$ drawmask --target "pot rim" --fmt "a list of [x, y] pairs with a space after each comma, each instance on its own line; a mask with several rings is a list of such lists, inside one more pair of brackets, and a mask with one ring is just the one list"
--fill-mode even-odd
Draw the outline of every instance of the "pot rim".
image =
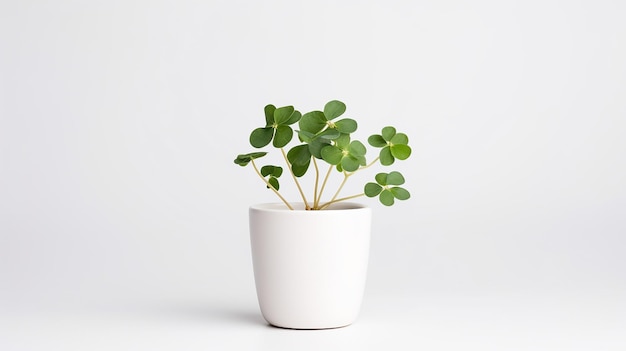
[[269, 203], [260, 203], [249, 206], [251, 210], [254, 210], [270, 212], [295, 212], [318, 213], [330, 212], [339, 211], [351, 211], [368, 210], [371, 208], [366, 205], [361, 203], [351, 202], [339, 202], [331, 205], [326, 209], [322, 210], [310, 211], [304, 210], [304, 202], [293, 202], [290, 204], [294, 207], [294, 211], [289, 210], [285, 204], [281, 202], [273, 202]]

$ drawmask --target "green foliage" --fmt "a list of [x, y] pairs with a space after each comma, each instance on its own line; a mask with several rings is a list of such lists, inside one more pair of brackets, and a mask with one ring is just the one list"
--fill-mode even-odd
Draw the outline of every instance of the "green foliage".
[[[324, 209], [333, 203], [362, 196], [377, 197], [383, 205], [390, 206], [397, 200], [405, 200], [411, 197], [409, 192], [400, 186], [406, 181], [400, 172], [378, 173], [375, 177], [375, 181], [365, 184], [363, 193], [341, 198], [337, 197], [348, 178], [354, 173], [364, 170], [377, 163], [387, 167], [397, 160], [406, 160], [411, 155], [411, 149], [408, 145], [409, 140], [406, 134], [398, 133], [393, 126], [385, 126], [379, 134], [371, 135], [367, 140], [369, 145], [380, 149], [378, 156], [368, 164], [366, 157], [368, 148], [360, 141], [352, 138], [352, 134], [358, 130], [358, 122], [350, 118], [340, 118], [346, 113], [346, 104], [337, 100], [332, 100], [325, 104], [323, 110], [316, 110], [302, 114], [292, 106], [276, 107], [270, 104], [264, 107], [265, 125], [254, 129], [249, 136], [250, 145], [255, 148], [263, 148], [271, 144], [283, 154], [288, 170], [293, 177], [307, 209], [315, 210]], [[272, 188], [288, 207], [293, 208], [278, 192], [280, 185], [278, 178], [283, 174], [283, 168], [275, 165], [266, 165], [259, 170], [253, 160], [265, 156], [267, 152], [254, 152], [238, 155], [234, 162], [242, 167], [251, 163], [268, 188]], [[321, 202], [322, 193], [327, 180], [331, 173], [333, 167], [345, 177], [334, 196], [327, 202]], [[306, 174], [312, 168], [311, 164], [315, 165], [315, 186], [312, 203], [308, 202], [298, 179]], [[320, 182], [319, 162], [326, 163], [329, 168], [325, 178]], [[287, 150], [283, 149], [293, 141], [294, 133], [299, 143]], [[299, 128], [294, 131], [293, 126], [296, 122]], [[320, 183], [324, 184], [318, 189]]]
[[334, 141], [333, 145], [328, 145], [321, 149], [321, 153], [322, 159], [332, 165], [340, 166], [340, 169], [350, 172], [354, 172], [361, 166], [366, 166], [366, 161], [365, 156], [366, 150], [364, 145], [359, 140], [350, 141], [350, 136], [347, 134], [343, 134]]
[[250, 162], [255, 159], [265, 156], [268, 152], [252, 152], [254, 153], [242, 154], [238, 155], [236, 159], [234, 161], [235, 163], [241, 166], [245, 166]]
[[268, 165], [262, 167], [260, 173], [264, 176], [272, 176], [277, 178], [281, 176], [283, 172], [283, 171], [282, 167], [270, 165]]
[[271, 104], [266, 106], [264, 110], [266, 123], [265, 127], [260, 127], [253, 130], [249, 139], [251, 145], [256, 148], [261, 148], [267, 146], [273, 139], [273, 146], [277, 148], [281, 148], [287, 145], [292, 139], [294, 133], [293, 129], [289, 126], [301, 120], [301, 116], [300, 112], [296, 111], [293, 106], [286, 106], [278, 108]]
[[[282, 167], [271, 165], [267, 165], [262, 167], [260, 171], [261, 175], [265, 177], [269, 177], [267, 180], [270, 185], [276, 190], [279, 190], [280, 185], [279, 184], [278, 178], [282, 175], [283, 171]], [[266, 187], [269, 188], [269, 186]]]
[[343, 102], [335, 100], [334, 100], [327, 103], [324, 108], [324, 114], [328, 120], [331, 120], [342, 115], [346, 110], [346, 106]]
[[314, 135], [322, 130], [327, 125], [327, 121], [326, 117], [323, 112], [319, 111], [313, 111], [303, 115], [299, 123], [300, 130], [310, 133]]
[[382, 148], [379, 154], [380, 160], [382, 165], [387, 166], [394, 163], [396, 159], [405, 160], [411, 155], [411, 149], [408, 145], [408, 136], [403, 133], [397, 133], [395, 127], [388, 126], [383, 128], [381, 134], [371, 135], [368, 139], [368, 143], [372, 146], [378, 148]]
[[384, 205], [389, 206], [394, 205], [395, 199], [402, 200], [406, 200], [410, 198], [410, 193], [404, 188], [397, 186], [405, 183], [405, 180], [401, 172], [393, 171], [389, 173], [378, 173], [375, 177], [376, 183], [370, 182], [365, 185], [364, 190], [365, 195], [369, 197], [379, 197], [379, 201]]
[[307, 145], [303, 144], [304, 145], [299, 145], [291, 149], [287, 154], [287, 158], [290, 163], [292, 167], [292, 171], [296, 177], [300, 177], [304, 175], [308, 169], [311, 161], [311, 154]]

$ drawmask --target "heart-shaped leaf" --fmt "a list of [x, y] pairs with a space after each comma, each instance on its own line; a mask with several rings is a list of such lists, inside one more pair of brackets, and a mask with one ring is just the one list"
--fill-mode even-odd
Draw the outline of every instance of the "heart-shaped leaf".
[[323, 112], [319, 111], [313, 111], [304, 114], [299, 121], [299, 128], [304, 131], [314, 134], [316, 134], [323, 130], [327, 123], [326, 117], [325, 117]]
[[317, 135], [317, 137], [329, 140], [335, 140], [341, 136], [341, 132], [335, 129], [327, 129]]
[[364, 190], [365, 195], [369, 197], [374, 197], [378, 195], [379, 195], [383, 188], [379, 185], [375, 183], [370, 182], [365, 185]]
[[403, 160], [407, 159], [411, 154], [411, 148], [407, 145], [399, 144], [397, 144], [390, 146], [391, 155], [398, 159]]
[[290, 119], [295, 110], [293, 106], [285, 106], [283, 107], [277, 108], [274, 112], [274, 122], [278, 125], [282, 125]]
[[[271, 177], [268, 179], [268, 183], [276, 190], [280, 190], [278, 189], [280, 188], [278, 179], [275, 177]], [[269, 189], [269, 186], [268, 187]]]
[[287, 156], [289, 162], [293, 165], [304, 165], [310, 163], [311, 155], [307, 144], [303, 144], [294, 147], [288, 151]]
[[350, 155], [344, 156], [341, 161], [341, 165], [344, 170], [349, 172], [353, 172], [357, 170], [360, 166], [360, 161], [356, 157]]
[[304, 164], [293, 164], [292, 166], [292, 170], [293, 174], [297, 177], [302, 177], [307, 171], [309, 167], [310, 163], [310, 161]]
[[391, 193], [393, 194], [396, 199], [401, 200], [406, 200], [410, 198], [410, 194], [406, 189], [399, 187], [394, 187], [390, 189]]
[[377, 175], [376, 173], [375, 179], [377, 183], [383, 186], [385, 186], [388, 184], [387, 181], [388, 174], [386, 173], [378, 173]]
[[264, 176], [272, 175], [272, 176], [277, 178], [281, 176], [283, 172], [283, 171], [282, 167], [278, 166], [270, 165], [266, 165], [261, 168], [260, 173]]
[[296, 110], [292, 113], [292, 114], [290, 118], [283, 124], [286, 125], [291, 125], [297, 122], [301, 119], [302, 116], [300, 112]]
[[395, 128], [391, 126], [387, 126], [382, 129], [382, 137], [383, 137], [385, 141], [389, 141], [394, 137], [396, 133], [396, 129]]
[[324, 115], [326, 116], [327, 120], [331, 120], [342, 115], [345, 111], [346, 110], [346, 106], [343, 102], [336, 100], [334, 100], [327, 103], [324, 108]]
[[273, 136], [274, 130], [272, 127], [266, 127], [264, 128], [258, 128], [254, 129], [250, 136], [249, 140], [251, 145], [256, 148], [261, 148], [267, 145], [271, 142]]
[[275, 135], [273, 141], [273, 146], [277, 148], [281, 148], [287, 145], [291, 140], [293, 136], [293, 131], [290, 126], [284, 125], [279, 125], [276, 129]]
[[276, 107], [274, 105], [270, 104], [265, 106], [264, 110], [266, 122], [266, 127], [270, 127], [273, 126], [274, 122], [274, 113], [276, 109]]
[[343, 150], [337, 147], [338, 146], [329, 145], [327, 146], [326, 146], [321, 149], [321, 153], [322, 159], [330, 164], [335, 165], [339, 164], [341, 161], [343, 157]]
[[404, 184], [405, 180], [402, 174], [401, 173], [396, 171], [392, 171], [387, 175], [386, 184], [387, 185], [400, 185]]
[[308, 143], [312, 141], [316, 138], [316, 135], [306, 131], [300, 130], [298, 131], [297, 131], [299, 139], [303, 142]]
[[387, 146], [380, 150], [380, 156], [379, 154], [381, 164], [385, 166], [388, 166], [394, 163], [395, 159], [392, 154], [389, 146]]
[[242, 154], [238, 155], [234, 162], [235, 163], [241, 166], [245, 166], [254, 159], [260, 158], [266, 155], [268, 153], [266, 152], [252, 152], [254, 153]]
[[346, 118], [335, 122], [335, 127], [339, 132], [348, 134], [356, 131], [358, 127], [358, 125], [356, 121], [352, 119]]
[[372, 135], [368, 138], [368, 142], [371, 146], [376, 147], [383, 147], [387, 145], [387, 141], [380, 135]]
[[351, 142], [348, 149], [350, 154], [354, 156], [363, 156], [365, 155], [367, 150], [365, 146], [360, 142], [360, 141], [356, 140]]
[[408, 137], [406, 134], [402, 133], [396, 133], [390, 140], [390, 142], [393, 144], [400, 144], [407, 145], [408, 143]]
[[384, 189], [380, 194], [379, 199], [382, 204], [386, 206], [392, 206], [394, 203], [394, 196], [390, 190]]

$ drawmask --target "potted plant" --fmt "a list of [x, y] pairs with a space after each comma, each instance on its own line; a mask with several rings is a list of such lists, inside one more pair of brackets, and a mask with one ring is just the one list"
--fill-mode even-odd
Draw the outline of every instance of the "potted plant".
[[[253, 148], [261, 149], [271, 145], [282, 154], [286, 171], [296, 186], [301, 198], [298, 202], [287, 201], [279, 192], [284, 168], [275, 164], [258, 165], [259, 159], [268, 154], [264, 150], [238, 155], [234, 162], [241, 166], [251, 166], [264, 185], [281, 200], [277, 203], [253, 205], [249, 209], [249, 218], [253, 265], [257, 295], [263, 317], [273, 326], [297, 329], [320, 329], [340, 327], [353, 323], [359, 312], [364, 290], [368, 258], [371, 220], [371, 210], [368, 206], [348, 201], [361, 197], [377, 197], [382, 205], [391, 206], [397, 200], [407, 200], [411, 194], [401, 186], [405, 181], [403, 175], [396, 171], [377, 173], [372, 181], [365, 184], [362, 192], [346, 196], [340, 196], [342, 189], [351, 176], [375, 165], [390, 166], [397, 160], [406, 160], [411, 154], [407, 135], [390, 126], [383, 127], [381, 133], [372, 135], [367, 139], [370, 146], [381, 149], [371, 162], [366, 161], [367, 148], [361, 141], [351, 139], [358, 126], [357, 122], [350, 118], [341, 118], [347, 107], [342, 101], [333, 100], [325, 104], [323, 111], [311, 111], [303, 115], [292, 106], [276, 107], [272, 104], [265, 106], [265, 124], [251, 132], [249, 140]], [[332, 197], [323, 197], [329, 178], [334, 175], [342, 177], [340, 184]], [[314, 173], [309, 196], [299, 180], [309, 172]], [[295, 141], [299, 141], [295, 146], [287, 147]]]

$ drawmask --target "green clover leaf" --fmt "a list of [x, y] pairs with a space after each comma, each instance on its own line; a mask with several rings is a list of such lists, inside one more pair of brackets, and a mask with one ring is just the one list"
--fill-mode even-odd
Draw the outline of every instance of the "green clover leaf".
[[340, 137], [333, 141], [333, 145], [328, 145], [322, 148], [321, 153], [322, 159], [332, 165], [337, 165], [339, 170], [343, 170], [351, 172], [356, 171], [361, 166], [365, 166], [366, 162], [365, 155], [367, 150], [363, 144], [358, 140], [350, 141], [350, 136], [347, 134], [342, 134]]
[[273, 141], [273, 146], [277, 148], [281, 148], [287, 145], [293, 138], [293, 129], [289, 126], [301, 120], [301, 115], [299, 111], [295, 110], [293, 106], [286, 106], [278, 108], [271, 104], [264, 107], [266, 124], [265, 127], [256, 128], [251, 132], [249, 140], [251, 145], [256, 148], [260, 148], [264, 147]]
[[[358, 124], [354, 119], [346, 118], [333, 122], [333, 120], [345, 113], [346, 107], [343, 102], [336, 100], [332, 100], [326, 104], [323, 111], [315, 111], [309, 112], [303, 115], [299, 122], [300, 130], [314, 135], [326, 130], [332, 129], [337, 131], [341, 134], [350, 134], [357, 130]], [[335, 138], [339, 136], [338, 133]]]
[[300, 130], [310, 133], [314, 135], [318, 133], [324, 129], [327, 125], [327, 120], [323, 112], [319, 111], [314, 111], [306, 113], [302, 116], [299, 122], [299, 126]]
[[254, 153], [242, 154], [238, 155], [236, 159], [235, 158], [234, 163], [239, 165], [243, 167], [244, 166], [245, 166], [254, 159], [260, 158], [266, 155], [268, 153], [266, 152], [252, 152]]
[[342, 115], [345, 111], [346, 110], [346, 106], [343, 102], [336, 100], [332, 100], [325, 104], [324, 109], [324, 114], [328, 120], [331, 120]]
[[309, 145], [305, 144], [301, 144], [290, 149], [287, 154], [287, 159], [291, 165], [291, 169], [293, 173], [296, 177], [300, 177], [304, 175], [308, 169], [311, 161], [311, 153], [309, 149]]
[[[283, 171], [282, 167], [278, 166], [270, 165], [266, 165], [268, 166], [263, 166], [260, 171], [263, 177], [269, 177], [267, 180], [270, 185], [276, 190], [279, 190], [280, 186], [278, 179], [281, 175], [282, 175]], [[271, 187], [267, 186], [268, 190]]]
[[331, 144], [331, 140], [338, 138], [341, 134], [338, 130], [334, 129], [325, 129], [325, 130], [316, 134], [313, 134], [309, 132], [300, 130], [298, 133], [300, 140], [308, 144], [310, 154], [318, 159], [322, 159], [321, 153], [321, 149], [326, 146]]
[[395, 128], [390, 126], [382, 128], [382, 133], [380, 134], [371, 135], [368, 139], [368, 143], [373, 147], [382, 148], [379, 155], [381, 164], [387, 166], [393, 164], [396, 159], [405, 160], [411, 155], [411, 149], [408, 145], [408, 136], [403, 133], [397, 133]]
[[[323, 111], [312, 111], [304, 114], [299, 121], [299, 128], [298, 135], [301, 141], [308, 144], [310, 156], [320, 159], [325, 159], [321, 151], [331, 146], [336, 146], [331, 142], [345, 135], [348, 135], [357, 130], [358, 125], [356, 121], [350, 118], [346, 118], [336, 121], [332, 121], [342, 115], [347, 108], [343, 102], [337, 100], [333, 100], [326, 103]], [[352, 169], [358, 168], [365, 159], [359, 156], [342, 157], [340, 154], [344, 150], [334, 149], [325, 151], [326, 157], [332, 160], [332, 165], [337, 165], [340, 172], [343, 166]], [[309, 165], [303, 163], [299, 165], [306, 171]]]
[[396, 171], [393, 171], [389, 173], [378, 173], [375, 177], [376, 183], [370, 182], [365, 185], [364, 190], [365, 195], [369, 197], [374, 197], [378, 196], [381, 203], [386, 206], [392, 206], [396, 200], [406, 200], [410, 198], [410, 193], [405, 189], [395, 185], [400, 185], [404, 184], [405, 180], [401, 173]]

